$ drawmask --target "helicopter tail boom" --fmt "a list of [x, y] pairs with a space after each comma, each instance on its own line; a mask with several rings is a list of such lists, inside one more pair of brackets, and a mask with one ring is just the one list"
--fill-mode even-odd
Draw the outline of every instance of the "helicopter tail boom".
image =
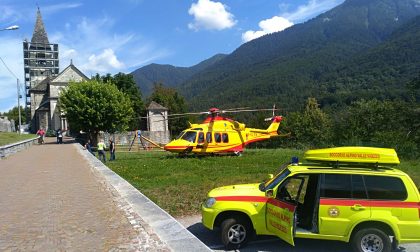
[[282, 116], [273, 116], [275, 117], [271, 118], [272, 122], [269, 127], [265, 130], [261, 129], [250, 129], [251, 132], [266, 134], [268, 134], [271, 136], [276, 136], [278, 135], [277, 131], [283, 118]]

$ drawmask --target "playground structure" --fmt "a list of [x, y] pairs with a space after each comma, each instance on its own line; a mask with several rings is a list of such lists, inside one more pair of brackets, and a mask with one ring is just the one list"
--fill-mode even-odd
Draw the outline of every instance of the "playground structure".
[[[140, 130], [137, 130], [136, 134], [134, 134], [134, 137], [131, 143], [128, 151], [131, 151], [136, 139], [138, 139], [138, 146], [141, 145], [145, 151], [153, 148], [154, 147], [158, 148], [163, 150], [163, 146], [161, 146], [161, 144], [155, 142], [143, 136]], [[149, 145], [148, 146], [145, 142], [149, 143]]]
[[132, 131], [121, 133], [117, 133], [113, 134], [105, 133], [103, 137], [107, 145], [109, 144], [108, 140], [113, 140], [116, 146], [118, 152], [127, 152], [150, 151], [159, 151], [163, 150], [163, 146], [165, 142], [159, 145], [160, 139], [167, 139], [166, 132], [159, 132], [141, 131], [139, 136], [139, 132], [137, 129], [136, 131]]

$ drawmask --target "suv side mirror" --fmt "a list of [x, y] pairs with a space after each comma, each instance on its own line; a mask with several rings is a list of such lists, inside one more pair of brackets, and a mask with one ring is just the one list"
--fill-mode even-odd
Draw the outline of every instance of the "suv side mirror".
[[266, 197], [273, 198], [274, 196], [274, 194], [273, 189], [270, 189], [265, 192]]

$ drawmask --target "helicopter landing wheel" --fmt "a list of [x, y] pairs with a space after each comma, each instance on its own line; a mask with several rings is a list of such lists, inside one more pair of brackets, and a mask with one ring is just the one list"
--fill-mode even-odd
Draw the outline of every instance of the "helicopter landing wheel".
[[179, 154], [180, 157], [184, 157], [188, 154], [192, 152], [193, 147], [189, 147], [187, 148], [181, 152]]
[[242, 152], [240, 151], [236, 151], [235, 150], [234, 155], [239, 157], [242, 156]]

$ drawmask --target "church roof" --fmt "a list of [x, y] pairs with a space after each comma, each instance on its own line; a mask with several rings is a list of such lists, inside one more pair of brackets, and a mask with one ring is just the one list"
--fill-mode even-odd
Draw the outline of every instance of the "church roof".
[[37, 85], [30, 89], [31, 93], [33, 91], [39, 91], [46, 92], [47, 90], [48, 84], [51, 79], [49, 76], [47, 77], [43, 80], [37, 84]]
[[39, 9], [38, 7], [36, 23], [31, 41], [31, 43], [45, 44], [49, 44], [49, 42], [47, 34], [45, 30], [44, 23], [43, 23], [41, 14]]
[[165, 111], [169, 110], [165, 107], [153, 101], [152, 101], [148, 107], [147, 110], [167, 110]]
[[65, 73], [71, 71], [75, 73], [79, 76], [84, 80], [89, 80], [89, 78], [84, 74], [76, 67], [72, 64], [72, 63], [62, 71], [55, 77], [47, 76], [46, 78], [30, 89], [30, 92], [47, 92], [48, 88], [48, 85], [68, 85], [69, 81], [72, 79], [68, 79], [68, 76], [65, 76]]
[[45, 97], [44, 97], [39, 106], [36, 110], [39, 111], [49, 111], [50, 109], [50, 101]]
[[[90, 79], [84, 74], [71, 62], [69, 66], [68, 66], [63, 70], [54, 78], [51, 80], [51, 84], [55, 84], [58, 85], [62, 84], [67, 83], [70, 81], [86, 81]], [[71, 73], [73, 72], [74, 74]]]

